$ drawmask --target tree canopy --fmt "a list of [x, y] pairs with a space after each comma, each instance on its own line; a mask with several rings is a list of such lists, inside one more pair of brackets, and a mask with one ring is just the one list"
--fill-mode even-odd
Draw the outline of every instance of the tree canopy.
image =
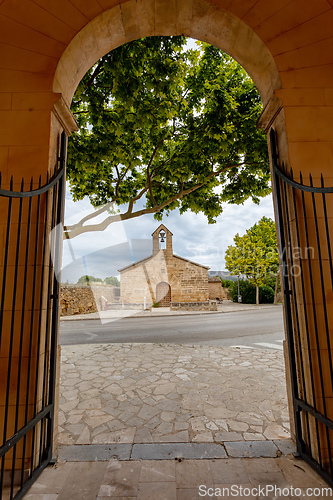
[[104, 280], [105, 283], [111, 285], [118, 287], [120, 287], [120, 283], [118, 279], [116, 277], [110, 276], [112, 277], [106, 277]]
[[[84, 232], [94, 230], [102, 230], [115, 220], [124, 220], [152, 212], [157, 220], [177, 207], [181, 214], [188, 210], [206, 215], [209, 223], [213, 223], [226, 202], [240, 204], [250, 197], [255, 203], [270, 192], [270, 177], [266, 138], [263, 132], [255, 128], [261, 109], [260, 96], [252, 81], [239, 64], [216, 47], [201, 42], [196, 49], [186, 47], [186, 37], [150, 37], [134, 41], [115, 49], [100, 59], [87, 73], [79, 85], [73, 100], [72, 109], [81, 130], [71, 136], [68, 148], [68, 177], [73, 200], [79, 200], [87, 196], [94, 207], [104, 206], [83, 219], [77, 225], [66, 227], [68, 238]], [[90, 218], [106, 211], [106, 220], [98, 224], [87, 224]], [[117, 208], [125, 204], [128, 208], [120, 215]]]
[[100, 278], [96, 278], [93, 276], [87, 275], [83, 275], [78, 279], [77, 284], [87, 284], [97, 282], [102, 282], [104, 281]]
[[228, 247], [225, 255], [226, 269], [233, 275], [243, 275], [252, 283], [257, 286], [257, 304], [259, 301], [259, 286], [265, 285], [265, 278], [278, 274], [279, 262], [275, 224], [273, 220], [264, 216], [260, 221], [247, 230], [243, 236], [236, 234], [234, 238], [234, 244]]

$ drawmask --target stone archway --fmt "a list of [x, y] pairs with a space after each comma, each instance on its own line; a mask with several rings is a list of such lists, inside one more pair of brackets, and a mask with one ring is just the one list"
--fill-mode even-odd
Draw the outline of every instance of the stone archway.
[[229, 11], [203, 0], [188, 2], [181, 8], [182, 2], [154, 2], [130, 0], [106, 11], [95, 18], [73, 38], [60, 58], [55, 74], [53, 86], [53, 92], [59, 92], [69, 105], [78, 84], [86, 72], [98, 59], [111, 50], [132, 40], [147, 36], [162, 35], [183, 35], [207, 42], [220, 48], [231, 56], [242, 65], [253, 80], [259, 90], [264, 106], [268, 103], [274, 91], [281, 88], [281, 82], [276, 62], [265, 44], [253, 30], [238, 17]]
[[[2, 176], [2, 187], [9, 186], [11, 175], [14, 175], [14, 188], [19, 188], [21, 177], [30, 178], [33, 174], [37, 188], [39, 175], [46, 177], [46, 171], [53, 171], [59, 151], [60, 134], [64, 128], [68, 134], [77, 127], [70, 111], [70, 102], [76, 87], [85, 72], [99, 57], [115, 47], [142, 36], [182, 34], [209, 42], [224, 50], [240, 62], [252, 78], [260, 91], [264, 107], [260, 125], [268, 132], [273, 124], [277, 133], [279, 157], [288, 166], [292, 164], [295, 176], [302, 169], [304, 175], [313, 174], [312, 180], [319, 186], [321, 172], [326, 185], [332, 185], [333, 151], [333, 118], [332, 1], [292, 0], [249, 1], [239, 0], [136, 0], [102, 0], [89, 2], [60, 0], [56, 3], [2, 0], [0, 6], [1, 57], [0, 62], [0, 169]], [[325, 301], [319, 295], [306, 299], [311, 321], [320, 316]], [[319, 227], [321, 238], [332, 238], [333, 224], [332, 208], [328, 206], [327, 228]], [[288, 242], [292, 246], [296, 240], [295, 217], [292, 209], [288, 216], [291, 222]], [[319, 406], [327, 399], [328, 409], [332, 408], [332, 398], [329, 392], [317, 401]], [[6, 242], [6, 223], [0, 222], [0, 241]], [[317, 232], [312, 230], [306, 244], [316, 246]], [[46, 267], [37, 251], [37, 265]], [[333, 291], [324, 289], [329, 304]], [[6, 343], [11, 327], [3, 334]], [[4, 257], [2, 252], [0, 266], [2, 271]], [[43, 308], [43, 322], [48, 312]], [[323, 215], [323, 207], [319, 207], [318, 214]], [[299, 317], [300, 324], [304, 324], [304, 317]], [[8, 252], [14, 254], [15, 249], [10, 247]], [[33, 222], [39, 220], [34, 212]], [[314, 337], [314, 325], [310, 333]], [[12, 290], [9, 284], [7, 294]], [[320, 350], [320, 345], [312, 349]]]

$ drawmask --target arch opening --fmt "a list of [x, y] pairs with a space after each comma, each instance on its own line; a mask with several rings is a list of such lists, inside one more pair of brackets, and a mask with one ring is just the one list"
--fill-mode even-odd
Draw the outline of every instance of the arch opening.
[[161, 307], [170, 307], [171, 301], [171, 286], [166, 282], [161, 282], [157, 284], [156, 289], [156, 300], [157, 304]]
[[[264, 43], [252, 29], [240, 19], [228, 11], [202, 0], [198, 0], [194, 4], [189, 3], [186, 9], [172, 8], [169, 4], [165, 3], [158, 6], [153, 3], [146, 1], [138, 2], [131, 0], [102, 13], [85, 26], [72, 40], [63, 53], [56, 70], [53, 85], [53, 92], [61, 93], [68, 106], [83, 75], [95, 64], [98, 59], [113, 49], [130, 41], [144, 37], [158, 35], [182, 35], [207, 42], [219, 48], [234, 58], [245, 70], [253, 80], [259, 91], [264, 107], [269, 102], [275, 90], [281, 88], [280, 76], [274, 58]], [[155, 15], [154, 8], [159, 9], [159, 17], [164, 18], [166, 22], [160, 23], [155, 22]]]

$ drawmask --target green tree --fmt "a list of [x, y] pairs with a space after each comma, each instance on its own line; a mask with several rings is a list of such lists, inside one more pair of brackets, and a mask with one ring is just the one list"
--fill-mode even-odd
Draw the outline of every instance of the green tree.
[[[80, 128], [79, 132], [71, 136], [68, 149], [68, 177], [73, 200], [81, 200], [87, 195], [95, 208], [102, 206], [73, 226], [66, 226], [67, 237], [74, 237], [83, 232], [105, 229], [111, 222], [133, 218], [145, 214], [153, 214], [158, 221], [171, 210], [178, 208], [181, 214], [188, 210], [206, 215], [211, 224], [222, 211], [222, 204], [226, 202], [240, 204], [250, 197], [255, 203], [270, 192], [270, 177], [266, 137], [255, 125], [262, 108], [259, 95], [252, 81], [238, 63], [215, 47], [202, 43], [195, 49], [186, 49], [186, 37], [150, 37], [131, 42], [112, 51], [100, 59], [81, 81], [73, 100], [72, 109]], [[103, 212], [107, 215], [104, 222], [93, 224], [87, 222]], [[118, 213], [120, 205], [128, 205], [124, 213]]]
[[118, 287], [120, 287], [120, 283], [118, 279], [117, 278], [112, 276], [113, 277], [106, 277], [104, 280], [105, 283], [111, 285]]
[[226, 251], [225, 260], [227, 270], [233, 275], [245, 275], [248, 281], [256, 286], [256, 304], [259, 304], [259, 286], [263, 286], [266, 278], [273, 275], [276, 276], [279, 268], [279, 263], [275, 225], [274, 221], [266, 217], [262, 217], [259, 222], [255, 224], [242, 236], [236, 234], [234, 238], [235, 245], [229, 246]]
[[77, 283], [78, 284], [88, 284], [91, 282], [103, 282], [103, 280], [99, 278], [95, 278], [94, 276], [84, 275], [80, 277]]

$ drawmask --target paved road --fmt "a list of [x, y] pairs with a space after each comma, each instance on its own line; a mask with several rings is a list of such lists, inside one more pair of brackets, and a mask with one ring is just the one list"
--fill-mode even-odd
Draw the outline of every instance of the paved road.
[[278, 306], [273, 308], [226, 313], [179, 316], [151, 317], [135, 317], [125, 318], [103, 324], [98, 320], [89, 320], [67, 321], [61, 322], [60, 329], [60, 345], [102, 343], [121, 343], [125, 342], [134, 343], [140, 342], [147, 343], [185, 343], [218, 346], [249, 346], [259, 348], [269, 348], [282, 349], [282, 342], [284, 335], [282, 307]]

